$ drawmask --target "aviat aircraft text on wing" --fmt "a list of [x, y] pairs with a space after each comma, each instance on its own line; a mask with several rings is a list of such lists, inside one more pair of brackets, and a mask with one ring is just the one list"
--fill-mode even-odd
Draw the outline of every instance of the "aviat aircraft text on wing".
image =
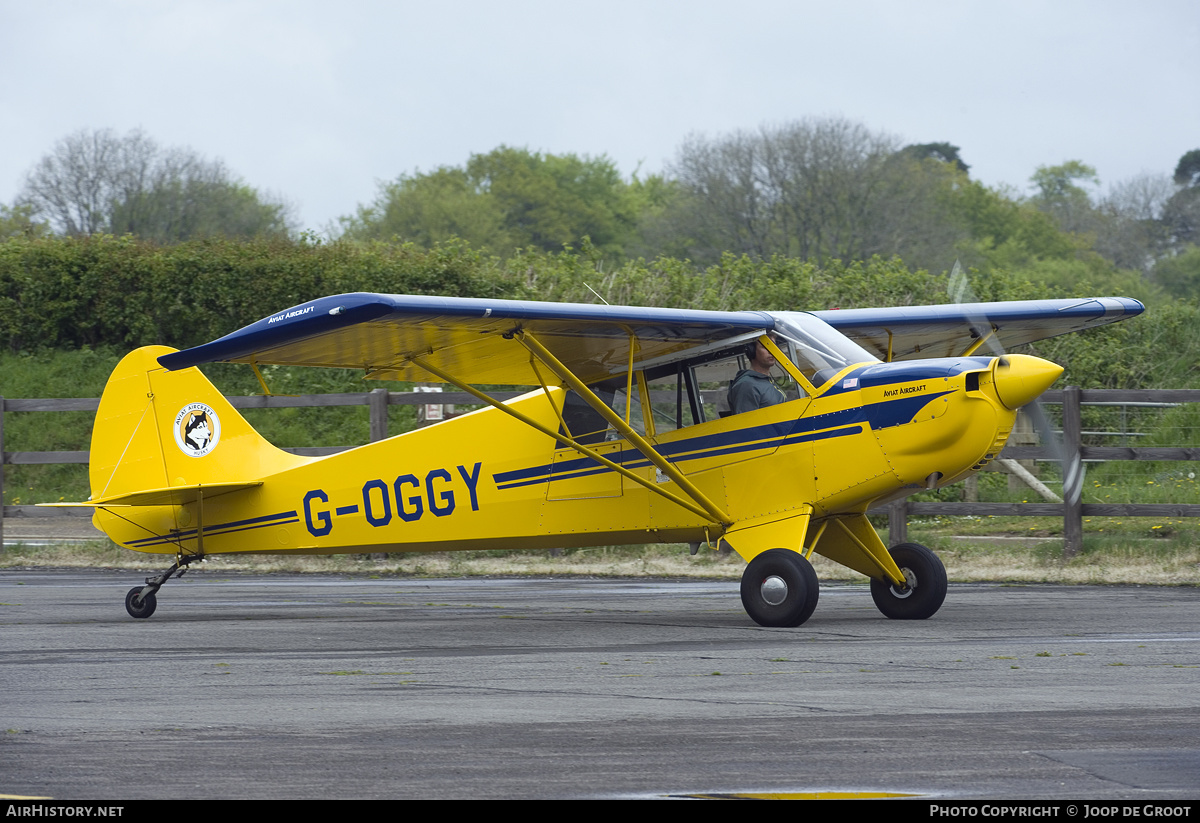
[[[1010, 433], [1017, 409], [1047, 389], [1063, 369], [1031, 355], [977, 355], [985, 341], [1010, 346], [1124, 319], [1143, 311], [1137, 300], [1105, 298], [814, 312], [720, 312], [357, 293], [320, 298], [280, 312], [218, 340], [186, 351], [147, 346], [126, 356], [108, 381], [94, 426], [90, 472], [95, 523], [116, 542], [132, 550], [175, 555], [173, 566], [127, 593], [126, 608], [133, 617], [149, 617], [162, 584], [205, 555], [240, 552], [328, 553], [569, 547], [654, 542], [729, 545], [748, 562], [740, 591], [749, 617], [765, 626], [799, 626], [813, 613], [819, 591], [809, 558], [816, 552], [871, 577], [874, 602], [888, 618], [922, 619], [935, 614], [946, 595], [946, 574], [936, 555], [917, 543], [886, 547], [866, 519], [866, 509], [921, 490], [957, 482], [997, 457]], [[291, 456], [266, 442], [197, 369], [208, 362], [361, 368], [367, 378], [449, 383], [476, 396], [485, 408], [421, 429], [326, 457]], [[528, 394], [501, 403], [476, 386], [529, 386]]]

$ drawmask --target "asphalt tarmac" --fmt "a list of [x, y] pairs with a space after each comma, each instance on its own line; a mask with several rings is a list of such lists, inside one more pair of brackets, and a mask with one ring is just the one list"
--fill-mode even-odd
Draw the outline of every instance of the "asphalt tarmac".
[[743, 613], [735, 583], [650, 580], [372, 579], [290, 575], [232, 575], [202, 568], [163, 588], [153, 617], [137, 621], [125, 615], [124, 593], [141, 579], [132, 572], [6, 571], [0, 579], [0, 795], [87, 800], [158, 798], [647, 798], [742, 792], [875, 792], [913, 794], [925, 802], [981, 798], [1151, 801], [1200, 798], [1200, 591], [1181, 588], [952, 585], [944, 609], [928, 621], [890, 621], [878, 614], [865, 586], [824, 586], [814, 618], [798, 629], [758, 628]]

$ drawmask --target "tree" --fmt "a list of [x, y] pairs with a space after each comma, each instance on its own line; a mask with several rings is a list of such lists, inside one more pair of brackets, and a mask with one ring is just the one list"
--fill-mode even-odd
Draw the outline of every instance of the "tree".
[[716, 262], [725, 251], [765, 258], [779, 253], [805, 260], [858, 259], [899, 254], [914, 265], [946, 264], [963, 232], [952, 211], [953, 191], [967, 180], [955, 164], [900, 151], [897, 139], [844, 119], [802, 120], [753, 132], [740, 131], [713, 139], [693, 135], [680, 148], [668, 174], [678, 186], [679, 195], [663, 217], [682, 247], [670, 250], [704, 262]]
[[520, 245], [555, 250], [589, 237], [595, 248], [616, 252], [622, 247], [636, 221], [632, 199], [614, 164], [606, 157], [595, 158], [531, 153], [527, 150], [502, 146], [487, 154], [472, 156], [467, 165], [467, 174], [481, 192], [491, 196], [504, 215], [504, 225]]
[[928, 159], [934, 160], [952, 165], [961, 172], [967, 173], [970, 167], [962, 161], [959, 155], [960, 148], [945, 141], [940, 143], [912, 144], [905, 147], [900, 151], [910, 158], [918, 161]]
[[486, 154], [473, 154], [464, 167], [441, 167], [431, 172], [405, 175], [382, 186], [376, 201], [341, 221], [348, 238], [411, 241], [428, 247], [455, 237], [499, 253], [530, 247], [554, 252], [589, 237], [593, 246], [607, 253], [621, 254], [636, 228], [639, 205], [645, 198], [643, 190], [624, 182], [610, 159], [535, 153], [526, 150], [502, 146]]
[[48, 227], [43, 223], [35, 221], [32, 216], [33, 208], [27, 205], [19, 205], [11, 207], [0, 204], [0, 241], [13, 237], [22, 236], [39, 236], [47, 233]]
[[1039, 166], [1030, 180], [1038, 190], [1031, 202], [1040, 210], [1052, 215], [1063, 230], [1078, 233], [1086, 232], [1095, 229], [1095, 215], [1089, 192], [1080, 183], [1092, 186], [1099, 186], [1099, 179], [1094, 168], [1076, 160], [1072, 160], [1057, 166]]
[[1174, 172], [1174, 181], [1177, 185], [1185, 187], [1195, 187], [1200, 186], [1200, 149], [1194, 149], [1183, 154]]
[[1172, 178], [1164, 174], [1142, 174], [1117, 183], [1101, 196], [1094, 196], [1092, 190], [1099, 182], [1094, 168], [1079, 161], [1072, 161], [1056, 166], [1040, 167], [1030, 180], [1038, 189], [1027, 203], [1049, 217], [1064, 231], [1073, 235], [1078, 253], [1094, 252], [1118, 268], [1134, 270], [1161, 282], [1178, 284], [1187, 279], [1193, 263], [1183, 267], [1168, 262], [1169, 258], [1183, 253], [1200, 240], [1200, 149], [1182, 155]]
[[961, 249], [965, 263], [989, 268], [1010, 268], [1023, 266], [1037, 260], [1075, 259], [1080, 241], [1059, 229], [1051, 216], [1037, 209], [1011, 191], [992, 189], [976, 181], [968, 181], [955, 191], [955, 213], [964, 223], [971, 241]]
[[340, 219], [346, 237], [364, 240], [386, 240], [395, 238], [429, 248], [455, 238], [462, 238], [479, 247], [507, 249], [514, 245], [504, 228], [503, 214], [491, 197], [478, 191], [462, 168], [443, 166], [430, 173], [402, 175], [393, 182], [382, 184], [376, 201], [368, 206], [360, 206], [357, 215]]
[[1167, 233], [1176, 248], [1200, 243], [1200, 149], [1195, 149], [1184, 154], [1177, 165], [1173, 178], [1175, 183], [1179, 188], [1164, 206], [1162, 218]]
[[[1165, 277], [1159, 264], [1167, 258], [1181, 253], [1200, 239], [1200, 149], [1182, 155], [1172, 178], [1164, 174], [1142, 174], [1111, 186], [1108, 192], [1094, 201], [1077, 182], [1096, 183], [1095, 171], [1077, 160], [1059, 167], [1040, 168], [1034, 179], [1041, 191], [1032, 201], [1056, 219], [1063, 228], [1089, 237], [1094, 250], [1120, 268], [1133, 269], [1161, 280]], [[1178, 267], [1166, 266], [1173, 272]]]
[[1163, 258], [1156, 263], [1153, 272], [1153, 280], [1174, 296], [1193, 300], [1200, 296], [1200, 247], [1190, 246], [1180, 254]]
[[46, 219], [55, 231], [72, 237], [100, 233], [133, 234], [143, 239], [167, 243], [208, 236], [238, 238], [286, 234], [290, 229], [290, 211], [287, 205], [264, 197], [232, 175], [220, 161], [209, 161], [187, 148], [163, 149], [138, 130], [120, 138], [112, 130], [79, 131], [63, 139], [29, 172], [17, 203], [30, 209], [32, 215]]
[[1167, 250], [1170, 232], [1163, 220], [1164, 209], [1174, 193], [1175, 187], [1166, 175], [1142, 174], [1115, 184], [1097, 205], [1094, 225], [1095, 239], [1093, 245], [1096, 251], [1119, 267], [1148, 273], [1155, 263]]
[[1171, 238], [1171, 242], [1176, 248], [1194, 244], [1200, 244], [1200, 186], [1182, 188], [1174, 194], [1163, 208], [1163, 221], [1165, 230]]

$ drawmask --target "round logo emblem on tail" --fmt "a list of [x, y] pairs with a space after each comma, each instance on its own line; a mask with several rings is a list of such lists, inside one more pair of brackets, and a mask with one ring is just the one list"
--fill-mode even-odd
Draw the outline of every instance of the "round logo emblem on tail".
[[177, 415], [174, 422], [174, 433], [176, 442], [182, 452], [191, 457], [201, 457], [212, 451], [220, 440], [220, 421], [213, 409], [203, 403], [192, 403], [184, 407]]

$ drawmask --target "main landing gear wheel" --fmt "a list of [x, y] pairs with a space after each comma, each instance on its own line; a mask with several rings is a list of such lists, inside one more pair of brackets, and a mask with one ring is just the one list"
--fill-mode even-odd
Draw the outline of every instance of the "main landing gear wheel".
[[128, 591], [125, 601], [125, 607], [130, 616], [137, 618], [148, 618], [153, 614], [156, 608], [156, 595], [152, 593], [146, 595], [138, 599], [145, 586], [136, 586]]
[[947, 575], [943, 564], [931, 550], [921, 544], [905, 543], [891, 548], [889, 552], [907, 581], [903, 588], [888, 581], [872, 580], [870, 586], [873, 599], [880, 612], [888, 618], [913, 620], [926, 619], [935, 614], [943, 604], [947, 591]]
[[808, 560], [798, 553], [787, 549], [771, 549], [760, 554], [751, 560], [743, 574], [741, 582], [741, 598], [747, 614], [759, 625], [770, 627], [794, 627], [802, 624], [813, 614], [819, 595], [819, 586], [816, 574]]

